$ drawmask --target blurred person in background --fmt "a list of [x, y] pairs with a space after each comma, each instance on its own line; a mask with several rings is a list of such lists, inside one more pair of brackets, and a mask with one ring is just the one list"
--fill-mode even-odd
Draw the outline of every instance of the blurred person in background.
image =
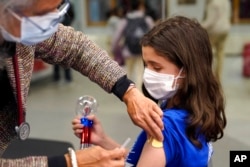
[[[133, 123], [147, 130], [149, 136], [153, 136], [162, 141], [164, 136], [160, 133], [163, 128], [162, 118], [162, 112], [155, 102], [146, 97], [137, 89], [132, 81], [127, 78], [126, 73], [116, 62], [112, 60], [105, 50], [102, 49], [81, 32], [75, 30], [71, 27], [60, 24], [62, 19], [69, 7], [69, 1], [66, 0], [64, 4], [60, 6], [62, 0], [0, 0], [0, 93], [0, 157], [11, 142], [18, 137], [23, 140], [28, 137], [28, 125], [25, 121], [26, 105], [33, 69], [35, 59], [40, 59], [49, 64], [58, 64], [65, 67], [72, 68], [88, 78], [101, 87], [107, 92], [115, 95], [126, 104], [128, 113]], [[117, 149], [109, 151], [98, 147], [93, 147], [90, 149], [76, 151], [76, 158], [79, 167], [90, 166], [124, 166], [124, 149]], [[0, 166], [31, 166], [35, 167], [60, 166], [70, 166], [70, 153], [56, 157], [37, 156], [26, 157], [19, 159], [4, 159], [0, 158]]]
[[217, 79], [221, 80], [222, 75], [223, 71], [223, 65], [225, 53], [225, 48], [226, 40], [229, 34], [231, 26], [231, 4], [229, 0], [206, 0], [205, 11], [205, 19], [201, 22], [202, 26], [206, 29], [209, 35], [211, 43], [213, 48], [215, 60], [214, 58], [214, 71], [217, 78]]
[[159, 18], [157, 15], [156, 11], [150, 6], [150, 2], [145, 3], [147, 2], [146, 1], [144, 2], [145, 6], [145, 14], [151, 17], [154, 21], [155, 23]]
[[107, 30], [108, 28], [108, 45], [111, 50], [111, 52], [115, 61], [121, 66], [123, 66], [125, 65], [125, 61], [122, 55], [121, 50], [122, 50], [121, 43], [117, 44], [117, 45], [114, 51], [112, 51], [111, 46], [113, 36], [116, 31], [120, 21], [123, 17], [123, 15], [124, 13], [122, 8], [120, 7], [116, 7], [112, 9], [111, 9], [108, 13]]
[[154, 26], [154, 22], [152, 18], [149, 16], [145, 14], [145, 6], [143, 1], [141, 0], [134, 0], [129, 2], [128, 6], [129, 6], [128, 10], [125, 16], [121, 20], [113, 37], [112, 44], [112, 50], [115, 51], [121, 42], [122, 40], [122, 56], [124, 57], [125, 61], [125, 67], [127, 71], [128, 77], [133, 79], [135, 81], [136, 85], [142, 85], [143, 64], [141, 54], [141, 48], [139, 44], [139, 41], [142, 36], [149, 30]]

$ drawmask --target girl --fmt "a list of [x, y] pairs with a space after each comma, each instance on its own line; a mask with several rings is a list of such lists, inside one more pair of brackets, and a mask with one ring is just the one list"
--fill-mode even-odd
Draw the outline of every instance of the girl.
[[[213, 151], [210, 142], [214, 142], [223, 137], [223, 130], [226, 125], [226, 119], [224, 109], [224, 100], [220, 83], [216, 79], [212, 71], [212, 52], [207, 33], [197, 21], [180, 16], [176, 16], [165, 21], [160, 22], [150, 31], [141, 40], [143, 56], [143, 60], [145, 67], [143, 78], [144, 87], [146, 91], [153, 99], [157, 101], [164, 113], [163, 117], [164, 127], [162, 133], [164, 137], [164, 141], [160, 142], [146, 135], [145, 131], [142, 131], [127, 157], [127, 162], [128, 166], [146, 167], [196, 167], [207, 166]], [[92, 116], [88, 119], [92, 119], [94, 122], [92, 143], [110, 149], [119, 146], [115, 142], [105, 135], [103, 132], [99, 133], [96, 128], [99, 127], [99, 121]], [[82, 125], [79, 124], [79, 118], [73, 121], [73, 129], [78, 136], [81, 131]]]

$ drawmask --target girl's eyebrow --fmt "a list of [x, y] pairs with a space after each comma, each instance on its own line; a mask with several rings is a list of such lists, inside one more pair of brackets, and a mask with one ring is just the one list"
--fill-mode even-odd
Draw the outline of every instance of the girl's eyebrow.
[[153, 61], [149, 61], [147, 62], [153, 65], [161, 66], [161, 64], [157, 62]]

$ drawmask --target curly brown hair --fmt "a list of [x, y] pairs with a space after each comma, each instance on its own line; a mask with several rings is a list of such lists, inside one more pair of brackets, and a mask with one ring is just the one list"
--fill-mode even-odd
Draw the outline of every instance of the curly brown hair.
[[184, 71], [186, 76], [183, 81], [183, 85], [178, 91], [174, 98], [178, 97], [178, 100], [174, 100], [174, 106], [186, 109], [189, 113], [187, 120], [187, 127], [186, 131], [187, 135], [193, 144], [201, 148], [201, 144], [198, 139], [199, 134], [204, 135], [207, 141], [215, 141], [223, 137], [223, 130], [226, 125], [225, 106], [225, 102], [221, 84], [215, 77], [212, 70], [213, 55], [208, 35], [205, 29], [203, 29], [199, 23], [194, 19], [187, 18], [182, 16], [176, 16], [165, 20], [159, 21], [159, 23], [142, 38], [141, 43], [142, 46], [149, 46], [154, 48], [155, 52], [161, 56], [167, 57], [172, 62]]

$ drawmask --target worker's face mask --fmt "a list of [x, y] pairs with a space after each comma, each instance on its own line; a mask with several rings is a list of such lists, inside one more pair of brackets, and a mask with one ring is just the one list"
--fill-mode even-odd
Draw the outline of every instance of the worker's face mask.
[[55, 12], [46, 14], [47, 15], [40, 16], [24, 17], [20, 17], [16, 14], [13, 11], [9, 10], [17, 19], [21, 21], [21, 36], [19, 37], [15, 37], [2, 27], [1, 28], [2, 35], [5, 40], [15, 42], [21, 43], [25, 45], [33, 45], [43, 41], [47, 39], [53, 34], [57, 31], [58, 25], [59, 22], [55, 20], [58, 20], [60, 18], [59, 13]]
[[67, 1], [62, 5], [54, 12], [50, 12], [44, 15], [40, 16], [29, 16], [31, 17], [22, 16], [9, 9], [8, 10], [16, 19], [20, 20], [21, 24], [21, 36], [19, 37], [15, 37], [2, 27], [1, 28], [2, 35], [5, 40], [15, 42], [21, 43], [25, 45], [33, 45], [41, 42], [47, 39], [57, 31], [58, 27], [58, 25], [62, 20], [69, 7], [69, 2]]

